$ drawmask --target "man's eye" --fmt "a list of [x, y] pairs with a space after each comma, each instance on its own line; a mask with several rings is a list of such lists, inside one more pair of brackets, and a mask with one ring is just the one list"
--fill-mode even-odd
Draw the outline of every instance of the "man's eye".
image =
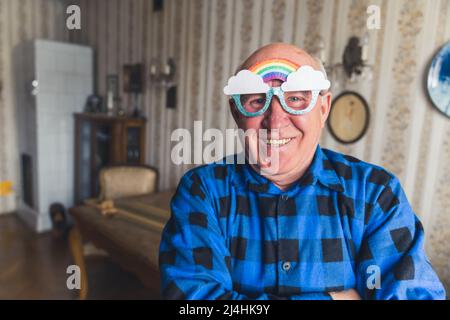
[[252, 101], [252, 104], [264, 104], [264, 99], [260, 98], [258, 99], [256, 99]]
[[290, 96], [288, 100], [292, 102], [298, 102], [303, 100], [302, 98], [294, 96], [291, 97]]

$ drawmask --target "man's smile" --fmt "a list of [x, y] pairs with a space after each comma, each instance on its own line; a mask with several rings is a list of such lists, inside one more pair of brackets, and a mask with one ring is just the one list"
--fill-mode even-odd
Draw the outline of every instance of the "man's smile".
[[287, 137], [279, 139], [271, 138], [263, 139], [259, 138], [262, 143], [272, 147], [276, 147], [278, 148], [283, 147], [288, 145], [294, 140], [298, 139], [299, 136], [295, 136], [291, 137]]
[[284, 145], [290, 142], [291, 140], [291, 138], [286, 138], [288, 139], [270, 139], [265, 142], [268, 144], [274, 146], [279, 146]]

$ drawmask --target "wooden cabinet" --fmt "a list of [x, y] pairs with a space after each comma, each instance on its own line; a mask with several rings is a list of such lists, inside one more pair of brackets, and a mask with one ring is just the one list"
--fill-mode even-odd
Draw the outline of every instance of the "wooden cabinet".
[[145, 130], [146, 120], [143, 118], [136, 118], [116, 117], [100, 114], [74, 113], [75, 122], [75, 203], [81, 203], [84, 199], [98, 196], [99, 190], [98, 175], [101, 168], [112, 165], [141, 165], [145, 163]]

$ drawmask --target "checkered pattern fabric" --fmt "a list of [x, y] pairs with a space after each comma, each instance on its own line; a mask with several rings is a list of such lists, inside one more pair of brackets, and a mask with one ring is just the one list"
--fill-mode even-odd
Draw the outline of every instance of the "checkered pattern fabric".
[[[226, 164], [226, 161], [196, 168], [185, 174], [171, 203], [171, 217], [163, 231], [159, 260], [162, 279], [163, 297], [174, 299], [330, 299], [328, 292], [355, 288], [363, 299], [445, 299], [445, 291], [423, 250], [424, 233], [420, 222], [412, 210], [398, 180], [392, 174], [381, 168], [318, 146], [312, 163], [303, 177], [286, 191], [282, 191], [267, 179], [257, 173], [247, 164]], [[380, 271], [381, 286], [376, 288], [376, 271]]]

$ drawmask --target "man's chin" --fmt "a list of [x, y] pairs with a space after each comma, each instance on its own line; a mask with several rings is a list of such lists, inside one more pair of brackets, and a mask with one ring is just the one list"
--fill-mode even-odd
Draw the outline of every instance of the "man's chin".
[[283, 170], [283, 164], [278, 161], [274, 161], [272, 162], [258, 162], [258, 171], [259, 171], [261, 175], [268, 177], [269, 176], [274, 176], [282, 174], [286, 170]]
[[275, 169], [269, 166], [270, 167], [261, 167], [260, 165], [259, 169], [259, 173], [263, 176], [268, 177], [274, 176], [280, 173], [278, 169]]

